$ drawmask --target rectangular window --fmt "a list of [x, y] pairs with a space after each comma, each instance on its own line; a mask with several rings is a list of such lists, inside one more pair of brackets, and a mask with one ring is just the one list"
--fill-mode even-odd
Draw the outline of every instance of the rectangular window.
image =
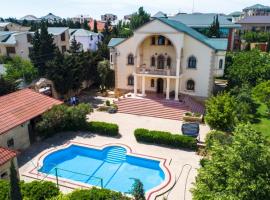
[[61, 49], [62, 49], [62, 53], [66, 52], [66, 46], [62, 46]]
[[61, 34], [61, 41], [65, 41], [65, 32]]
[[27, 42], [30, 43], [32, 42], [32, 35], [31, 34], [27, 34]]
[[113, 62], [113, 58], [111, 53], [110, 58], [110, 62], [112, 63]]
[[7, 141], [7, 145], [10, 149], [10, 147], [14, 147], [14, 139], [12, 138]]
[[155, 45], [156, 41], [155, 42], [156, 39], [154, 35], [151, 39], [151, 45]]
[[16, 52], [15, 47], [6, 47], [6, 49], [7, 55], [11, 54], [15, 54]]

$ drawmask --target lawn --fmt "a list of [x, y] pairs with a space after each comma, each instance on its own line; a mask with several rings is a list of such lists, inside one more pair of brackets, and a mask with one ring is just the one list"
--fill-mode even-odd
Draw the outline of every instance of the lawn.
[[259, 123], [253, 124], [254, 129], [261, 132], [262, 133], [270, 139], [270, 115], [268, 114], [267, 113], [267, 108], [266, 106], [262, 104], [258, 109], [258, 111], [257, 111], [260, 117], [259, 119], [260, 121]]

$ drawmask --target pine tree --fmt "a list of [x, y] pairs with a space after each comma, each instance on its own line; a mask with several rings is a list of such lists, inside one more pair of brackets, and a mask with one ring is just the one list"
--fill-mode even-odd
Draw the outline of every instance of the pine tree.
[[213, 22], [209, 28], [208, 37], [211, 37], [220, 38], [220, 28], [218, 16], [219, 15], [215, 16], [214, 17]]
[[72, 53], [76, 53], [80, 51], [81, 47], [81, 43], [78, 43], [75, 38], [75, 35], [71, 41], [70, 49], [69, 52]]
[[93, 31], [96, 33], [98, 33], [97, 22], [98, 21], [94, 20], [94, 26]]
[[10, 199], [13, 200], [22, 200], [22, 197], [19, 184], [19, 181], [16, 169], [15, 168], [14, 162], [12, 160], [10, 170]]
[[135, 200], [145, 200], [145, 192], [143, 187], [143, 183], [138, 179], [134, 179], [134, 184], [132, 185], [131, 194], [134, 196]]
[[83, 29], [88, 30], [90, 30], [90, 28], [87, 20], [86, 19], [83, 23]]

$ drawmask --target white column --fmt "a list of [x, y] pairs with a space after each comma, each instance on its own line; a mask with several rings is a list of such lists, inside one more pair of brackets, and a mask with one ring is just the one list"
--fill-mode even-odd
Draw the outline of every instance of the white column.
[[180, 58], [177, 58], [176, 61], [176, 76], [179, 76], [180, 74]]
[[142, 76], [142, 96], [145, 96], [145, 76]]
[[134, 74], [134, 95], [137, 95], [137, 76], [138, 75]]
[[167, 82], [166, 95], [166, 99], [169, 100], [169, 97], [170, 93], [169, 95], [170, 91], [170, 78], [167, 78]]
[[175, 81], [175, 100], [177, 101], [180, 99], [178, 98], [179, 92], [179, 78], [176, 78]]

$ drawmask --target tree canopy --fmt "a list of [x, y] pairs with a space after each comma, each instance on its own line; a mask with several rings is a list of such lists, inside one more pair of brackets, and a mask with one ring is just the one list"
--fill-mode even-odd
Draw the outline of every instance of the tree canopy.
[[268, 112], [270, 112], [270, 80], [263, 82], [257, 85], [253, 90], [253, 92], [254, 98], [258, 99], [261, 103], [264, 103], [267, 107], [268, 108]]
[[134, 30], [138, 28], [144, 24], [150, 21], [150, 14], [146, 13], [144, 9], [142, 8], [144, 7], [140, 7], [138, 11], [139, 12], [134, 13], [131, 17], [130, 22], [130, 29], [134, 31]]
[[266, 138], [259, 133], [255, 131], [248, 125], [239, 125], [234, 132], [231, 140], [228, 144], [220, 145], [215, 145], [211, 150], [211, 156], [210, 158], [199, 171], [198, 175], [196, 179], [195, 187], [192, 191], [194, 200], [214, 200], [218, 199], [227, 200], [237, 199], [246, 200], [261, 200], [270, 199], [270, 173], [269, 175], [270, 167], [270, 154], [269, 143]]
[[6, 80], [1, 74], [0, 77], [0, 96], [8, 94], [13, 92], [17, 90], [18, 86], [18, 82], [17, 82], [10, 80]]

